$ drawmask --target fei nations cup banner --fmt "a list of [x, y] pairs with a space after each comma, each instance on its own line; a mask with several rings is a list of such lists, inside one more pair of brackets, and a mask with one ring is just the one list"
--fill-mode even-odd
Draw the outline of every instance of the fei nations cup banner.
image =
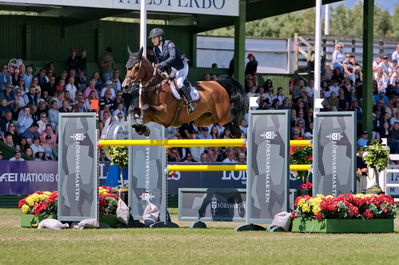
[[45, 161], [41, 162], [35, 161], [0, 161], [0, 194], [7, 195], [11, 195], [18, 194], [23, 195], [33, 193], [34, 191], [41, 190], [52, 191], [57, 190], [58, 177], [57, 168], [57, 162], [51, 161]]

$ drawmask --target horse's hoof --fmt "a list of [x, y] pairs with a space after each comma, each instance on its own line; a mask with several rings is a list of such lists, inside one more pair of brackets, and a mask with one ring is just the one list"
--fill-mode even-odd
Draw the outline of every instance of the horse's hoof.
[[144, 130], [143, 132], [144, 127], [143, 129], [143, 127], [139, 125], [137, 125], [133, 126], [133, 127], [138, 135], [143, 135]]
[[150, 134], [150, 128], [149, 128], [146, 126], [145, 125], [144, 136], [148, 137]]

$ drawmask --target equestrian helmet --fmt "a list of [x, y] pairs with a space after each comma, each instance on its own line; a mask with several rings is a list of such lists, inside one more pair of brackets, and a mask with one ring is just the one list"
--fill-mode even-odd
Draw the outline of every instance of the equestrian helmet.
[[150, 33], [148, 38], [156, 37], [165, 36], [165, 33], [163, 29], [159, 28], [155, 28], [153, 29], [152, 29]]

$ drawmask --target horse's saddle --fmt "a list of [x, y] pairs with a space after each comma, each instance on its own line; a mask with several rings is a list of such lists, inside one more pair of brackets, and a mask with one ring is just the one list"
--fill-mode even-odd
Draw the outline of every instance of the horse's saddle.
[[[179, 100], [179, 101], [183, 99], [182, 96], [178, 90], [177, 86], [174, 80], [175, 79], [173, 79], [169, 81], [169, 83], [172, 93], [177, 100]], [[198, 91], [195, 87], [190, 84], [190, 88], [191, 88], [190, 94], [193, 102], [199, 100], [200, 96], [199, 92]]]

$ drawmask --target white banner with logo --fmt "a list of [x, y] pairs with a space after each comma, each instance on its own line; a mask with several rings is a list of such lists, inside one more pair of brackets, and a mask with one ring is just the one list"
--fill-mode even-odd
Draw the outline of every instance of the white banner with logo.
[[[150, 11], [165, 13], [166, 12], [176, 13], [193, 14], [218, 15], [221, 16], [239, 16], [239, 0], [147, 0], [147, 10]], [[5, 0], [7, 1], [0, 0], [0, 3], [3, 2], [19, 4], [32, 5], [72, 6], [83, 7], [117, 9], [140, 10], [140, 0], [87, 0], [83, 1], [77, 0], [68, 0], [60, 2], [59, 0]]]

